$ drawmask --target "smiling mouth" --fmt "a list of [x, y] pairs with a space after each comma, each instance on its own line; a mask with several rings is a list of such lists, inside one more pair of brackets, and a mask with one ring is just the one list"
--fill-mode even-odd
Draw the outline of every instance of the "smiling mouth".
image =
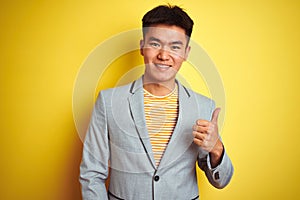
[[169, 65], [159, 64], [155, 64], [156, 67], [163, 70], [169, 69], [171, 66]]

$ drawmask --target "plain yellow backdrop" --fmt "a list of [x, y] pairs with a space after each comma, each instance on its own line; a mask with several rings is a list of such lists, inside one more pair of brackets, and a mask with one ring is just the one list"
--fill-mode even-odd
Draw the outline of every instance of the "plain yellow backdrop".
[[[168, 2], [184, 7], [194, 20], [195, 24], [192, 39], [202, 46], [213, 60], [222, 78], [226, 96], [226, 109], [224, 125], [221, 134], [227, 150], [234, 164], [235, 172], [231, 183], [224, 190], [218, 190], [209, 185], [202, 172], [198, 172], [201, 200], [221, 199], [225, 200], [266, 199], [296, 199], [300, 197], [299, 185], [300, 153], [298, 144], [300, 139], [299, 122], [300, 83], [299, 79], [300, 71], [299, 51], [300, 41], [300, 4], [296, 1], [288, 0], [262, 1], [254, 0], [239, 1], [235, 0], [221, 1], [174, 0], [164, 1], [153, 0], [109, 1], [15, 1], [1, 2], [0, 11], [0, 96], [1, 126], [0, 153], [0, 200], [81, 200], [78, 178], [82, 144], [75, 127], [72, 108], [72, 99], [75, 80], [82, 64], [95, 47], [108, 38], [123, 31], [140, 28], [142, 15], [154, 6]], [[123, 57], [115, 61], [112, 65], [121, 65], [129, 60]], [[204, 94], [209, 92], [203, 87]], [[138, 57], [138, 53], [134, 52], [134, 57]]]

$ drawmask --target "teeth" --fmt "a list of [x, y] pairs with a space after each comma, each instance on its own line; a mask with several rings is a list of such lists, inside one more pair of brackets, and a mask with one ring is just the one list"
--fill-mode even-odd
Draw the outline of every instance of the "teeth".
[[168, 65], [156, 64], [157, 67], [162, 68], [169, 68], [169, 66]]

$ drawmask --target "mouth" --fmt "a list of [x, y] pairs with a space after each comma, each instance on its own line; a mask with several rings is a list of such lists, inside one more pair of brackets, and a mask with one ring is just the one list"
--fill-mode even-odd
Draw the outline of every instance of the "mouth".
[[162, 70], [166, 70], [170, 68], [171, 66], [170, 65], [158, 64], [154, 64], [158, 69]]

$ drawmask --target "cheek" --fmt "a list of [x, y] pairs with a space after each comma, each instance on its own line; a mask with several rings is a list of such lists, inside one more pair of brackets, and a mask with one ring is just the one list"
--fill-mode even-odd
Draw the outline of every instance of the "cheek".
[[178, 68], [179, 69], [184, 61], [184, 58], [180, 56], [181, 57], [173, 57], [174, 59], [174, 67]]
[[148, 48], [144, 48], [143, 51], [144, 60], [151, 60], [156, 57], [157, 53], [155, 50]]
[[183, 62], [185, 59], [185, 52], [173, 52], [169, 54], [174, 58], [172, 59], [176, 60], [176, 62]]

